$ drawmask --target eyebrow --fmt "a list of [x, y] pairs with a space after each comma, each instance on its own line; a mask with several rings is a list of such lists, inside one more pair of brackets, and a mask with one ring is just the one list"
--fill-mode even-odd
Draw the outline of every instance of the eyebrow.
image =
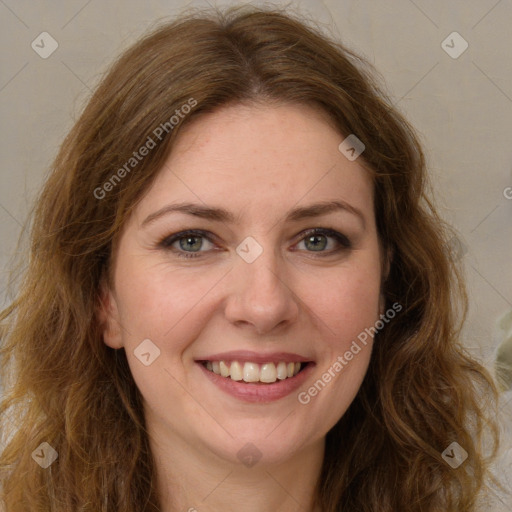
[[[173, 213], [182, 213], [208, 220], [227, 223], [235, 223], [239, 220], [232, 212], [220, 207], [211, 207], [188, 202], [168, 205], [151, 214], [142, 222], [141, 227], [143, 227], [166, 215]], [[334, 200], [332, 201], [326, 201], [292, 209], [286, 216], [285, 221], [290, 222], [296, 222], [302, 220], [321, 216], [338, 211], [345, 211], [350, 213], [359, 218], [365, 228], [365, 218], [361, 211], [343, 200]]]

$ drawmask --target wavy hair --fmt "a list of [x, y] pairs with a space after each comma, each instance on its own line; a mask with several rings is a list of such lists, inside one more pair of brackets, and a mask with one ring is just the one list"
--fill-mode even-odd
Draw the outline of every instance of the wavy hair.
[[[465, 352], [459, 336], [468, 307], [463, 276], [449, 250], [455, 232], [438, 215], [426, 172], [425, 158], [418, 137], [378, 83], [374, 68], [339, 42], [288, 11], [245, 7], [218, 11], [194, 11], [156, 27], [119, 57], [102, 79], [60, 149], [33, 211], [28, 264], [13, 301], [1, 314], [1, 361], [5, 395], [0, 406], [5, 443], [0, 456], [1, 497], [8, 512], [45, 510], [55, 512], [89, 511], [148, 512], [160, 509], [154, 464], [148, 441], [140, 396], [122, 350], [113, 350], [104, 344], [98, 314], [101, 281], [110, 274], [113, 246], [130, 212], [150, 186], [184, 125], [227, 104], [262, 102], [273, 105], [288, 103], [313, 105], [328, 114], [341, 138], [353, 133], [367, 146], [360, 160], [372, 176], [378, 236], [386, 251], [393, 254], [387, 278], [382, 284], [387, 306], [398, 301], [403, 307], [398, 317], [377, 333], [368, 372], [355, 399], [338, 423], [327, 433], [324, 464], [316, 489], [316, 502], [323, 512], [449, 512], [473, 512], [498, 442], [498, 430], [487, 409], [496, 399], [496, 387], [489, 373]], [[114, 183], [112, 177], [156, 129], [192, 98], [198, 102], [133, 169]], [[44, 470], [30, 456], [42, 442], [48, 442], [59, 454], [56, 462]], [[466, 462], [453, 470], [440, 455], [455, 440], [469, 453]]]

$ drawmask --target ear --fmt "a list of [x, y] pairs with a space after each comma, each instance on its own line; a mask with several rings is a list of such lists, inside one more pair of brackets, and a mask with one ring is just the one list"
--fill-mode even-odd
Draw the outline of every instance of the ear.
[[117, 303], [113, 292], [108, 285], [105, 279], [102, 279], [100, 283], [99, 296], [99, 303], [97, 313], [98, 320], [103, 336], [103, 340], [106, 345], [114, 349], [119, 349], [123, 347], [122, 337], [122, 333]]
[[[382, 264], [382, 269], [383, 269], [381, 281], [381, 290], [383, 290], [385, 281], [387, 280], [391, 267], [391, 263], [393, 259], [394, 251], [390, 245], [386, 250], [384, 256]], [[379, 311], [381, 315], [385, 313], [385, 298], [384, 293], [385, 292], [381, 291], [379, 303]]]
[[385, 311], [386, 301], [383, 293], [381, 293], [379, 299], [379, 315], [384, 315]]
[[389, 275], [394, 254], [394, 250], [393, 247], [389, 246], [386, 250], [386, 252], [384, 257], [384, 261], [383, 270], [384, 268], [382, 282], [384, 283], [387, 279]]

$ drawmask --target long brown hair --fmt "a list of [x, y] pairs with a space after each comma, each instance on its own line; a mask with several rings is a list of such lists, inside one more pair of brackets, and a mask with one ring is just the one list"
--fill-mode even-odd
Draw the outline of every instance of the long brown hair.
[[[1, 494], [7, 511], [151, 511], [159, 508], [154, 465], [145, 428], [140, 397], [123, 352], [105, 347], [97, 315], [100, 282], [109, 272], [113, 244], [127, 218], [161, 168], [182, 126], [225, 104], [257, 101], [314, 105], [328, 114], [341, 137], [355, 134], [366, 145], [361, 160], [373, 177], [377, 231], [384, 248], [393, 254], [388, 278], [383, 284], [387, 304], [399, 303], [404, 307], [396, 320], [377, 333], [369, 369], [358, 395], [346, 413], [327, 435], [324, 465], [317, 489], [317, 502], [323, 512], [472, 511], [486, 474], [487, 460], [482, 444], [488, 431], [495, 452], [498, 432], [480, 397], [494, 398], [496, 390], [491, 376], [465, 353], [458, 339], [468, 305], [463, 279], [448, 248], [453, 232], [439, 217], [431, 200], [422, 149], [413, 130], [378, 86], [370, 66], [344, 46], [301, 22], [295, 15], [275, 9], [245, 7], [219, 12], [193, 12], [157, 28], [125, 52], [104, 77], [60, 149], [34, 211], [28, 267], [15, 300], [1, 313], [1, 359], [6, 394], [0, 406], [2, 429], [8, 436], [0, 458]], [[58, 452], [58, 460], [43, 470], [30, 455], [45, 441]], [[455, 470], [446, 463], [441, 454], [455, 440], [468, 454], [467, 460]], [[134, 152], [151, 138], [156, 143], [144, 158], [127, 165]], [[164, 126], [158, 141], [154, 129]], [[185, 104], [194, 105], [179, 117]]]

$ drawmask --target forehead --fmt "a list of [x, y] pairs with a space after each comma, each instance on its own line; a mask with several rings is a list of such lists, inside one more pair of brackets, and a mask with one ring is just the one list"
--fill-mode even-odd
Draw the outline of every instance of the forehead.
[[167, 160], [141, 205], [141, 215], [147, 214], [173, 201], [183, 201], [221, 206], [234, 212], [239, 221], [247, 215], [269, 215], [273, 212], [288, 210], [299, 205], [317, 202], [342, 200], [368, 214], [373, 208], [373, 188], [370, 173], [356, 160], [351, 162], [337, 148], [345, 137], [334, 128], [325, 113], [306, 105], [287, 104], [276, 106], [259, 105], [231, 105], [202, 116], [185, 126], [178, 136]]

